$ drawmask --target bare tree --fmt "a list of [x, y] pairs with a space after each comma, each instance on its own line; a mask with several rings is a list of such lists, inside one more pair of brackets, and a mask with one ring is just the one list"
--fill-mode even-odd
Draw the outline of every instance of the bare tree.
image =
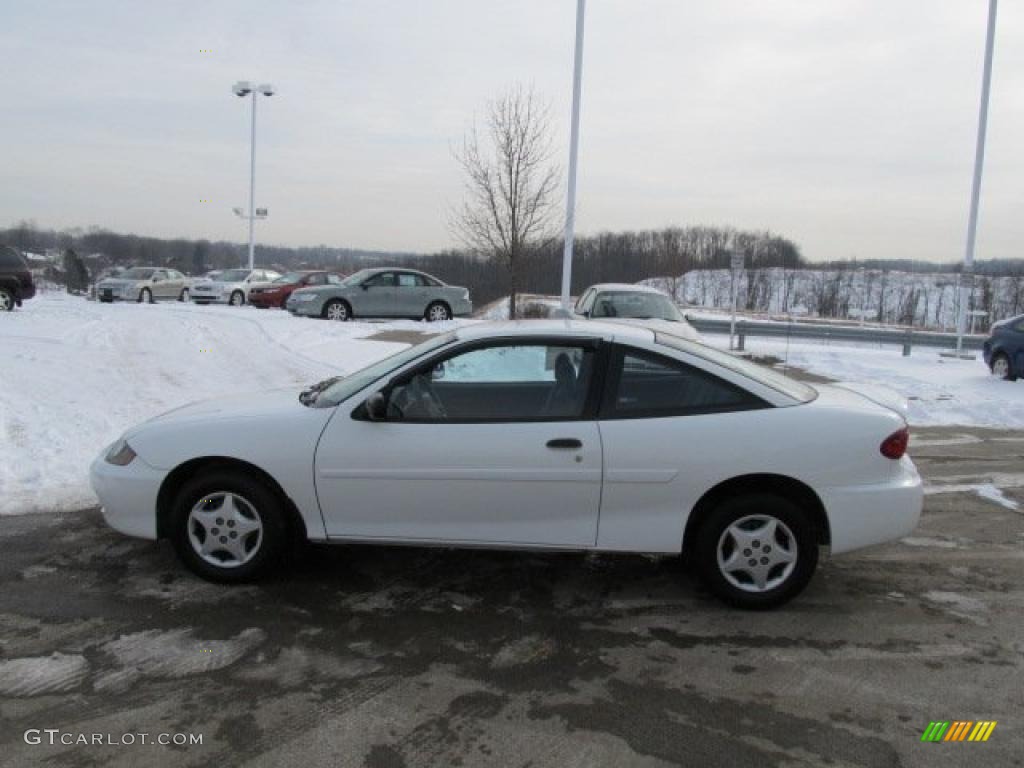
[[519, 268], [523, 255], [532, 245], [553, 235], [556, 193], [559, 185], [559, 174], [552, 162], [549, 109], [539, 101], [533, 90], [516, 86], [488, 105], [485, 139], [482, 143], [475, 125], [464, 138], [461, 148], [454, 153], [465, 174], [466, 199], [452, 217], [452, 229], [467, 246], [498, 261], [507, 269], [509, 277], [509, 317], [516, 317], [516, 295], [519, 288]]

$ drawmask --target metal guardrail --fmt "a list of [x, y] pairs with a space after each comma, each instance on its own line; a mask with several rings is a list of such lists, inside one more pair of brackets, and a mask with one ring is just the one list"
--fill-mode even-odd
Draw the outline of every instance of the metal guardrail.
[[[956, 347], [956, 334], [930, 331], [917, 331], [903, 328], [891, 329], [798, 322], [769, 322], [737, 318], [736, 326], [739, 348], [743, 350], [743, 342], [746, 337], [800, 338], [902, 345], [906, 356], [913, 345], [950, 349]], [[694, 317], [688, 321], [701, 333], [729, 333], [730, 323], [729, 319], [715, 319]], [[962, 347], [966, 350], [980, 351], [986, 337], [977, 335], [964, 335]]]

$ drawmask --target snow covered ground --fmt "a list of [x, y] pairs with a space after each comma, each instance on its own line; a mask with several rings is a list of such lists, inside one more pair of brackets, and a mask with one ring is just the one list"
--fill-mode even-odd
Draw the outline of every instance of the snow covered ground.
[[[76, 509], [96, 503], [87, 480], [88, 466], [97, 453], [129, 426], [191, 401], [228, 394], [287, 386], [300, 387], [335, 374], [350, 372], [407, 346], [363, 339], [383, 330], [424, 330], [422, 323], [407, 321], [387, 323], [340, 323], [294, 318], [282, 311], [178, 304], [101, 304], [54, 292], [26, 302], [21, 310], [0, 315], [0, 514]], [[431, 325], [437, 331], [455, 324]]]
[[[383, 330], [427, 330], [421, 322], [337, 323], [291, 317], [282, 311], [214, 306], [102, 304], [51, 292], [26, 303], [21, 310], [0, 315], [0, 515], [81, 508], [96, 503], [87, 481], [88, 466], [97, 453], [128, 427], [170, 409], [198, 399], [284, 386], [300, 387], [328, 376], [347, 373], [405, 347], [401, 344], [366, 339]], [[797, 343], [747, 338], [748, 350], [787, 359], [789, 364], [836, 379], [887, 385], [911, 399], [911, 423], [1024, 428], [1024, 382], [1001, 382], [989, 376], [982, 362], [941, 359], [936, 351], [917, 348], [911, 358], [902, 358], [899, 347], [874, 348], [804, 341]], [[706, 342], [724, 348], [726, 336], [706, 335]], [[441, 331], [466, 321], [429, 325], [430, 331]]]
[[[910, 407], [909, 419], [913, 426], [959, 425], [1013, 429], [1024, 428], [1024, 382], [1007, 382], [992, 377], [980, 357], [972, 361], [940, 357], [938, 349], [916, 347], [910, 357], [903, 357], [899, 346], [891, 345], [873, 347], [842, 343], [808, 340], [797, 341], [748, 338], [745, 345], [748, 352], [757, 355], [771, 355], [793, 366], [833, 379], [849, 382], [875, 384], [893, 389], [908, 398]], [[723, 349], [728, 348], [728, 335], [704, 334], [704, 342]]]

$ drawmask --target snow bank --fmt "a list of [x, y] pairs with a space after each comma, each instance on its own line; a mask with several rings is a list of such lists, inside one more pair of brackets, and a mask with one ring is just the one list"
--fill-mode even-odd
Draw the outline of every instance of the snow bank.
[[0, 514], [77, 509], [97, 503], [88, 484], [88, 465], [101, 449], [134, 424], [193, 400], [286, 386], [300, 387], [329, 376], [347, 373], [401, 349], [406, 345], [363, 340], [382, 330], [423, 330], [422, 323], [406, 321], [390, 323], [338, 323], [296, 318], [277, 310], [177, 304], [102, 304], [63, 294], [45, 294], [25, 303], [21, 310], [0, 315]]

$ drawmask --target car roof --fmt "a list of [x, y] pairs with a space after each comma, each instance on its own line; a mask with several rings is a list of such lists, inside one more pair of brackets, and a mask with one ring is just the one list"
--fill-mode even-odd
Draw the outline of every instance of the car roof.
[[436, 280], [439, 279], [427, 273], [417, 269], [397, 266], [387, 267], [367, 268], [356, 271], [371, 273], [398, 272], [404, 272], [422, 275]]
[[654, 331], [641, 326], [619, 323], [613, 321], [575, 320], [567, 319], [541, 319], [483, 322], [461, 327], [455, 334], [460, 341], [511, 336], [570, 336], [630, 339], [642, 342], [652, 342], [655, 337]]
[[608, 291], [625, 291], [641, 293], [649, 293], [663, 295], [667, 295], [665, 292], [648, 285], [638, 284], [616, 283], [604, 283], [591, 286], [585, 290]]

